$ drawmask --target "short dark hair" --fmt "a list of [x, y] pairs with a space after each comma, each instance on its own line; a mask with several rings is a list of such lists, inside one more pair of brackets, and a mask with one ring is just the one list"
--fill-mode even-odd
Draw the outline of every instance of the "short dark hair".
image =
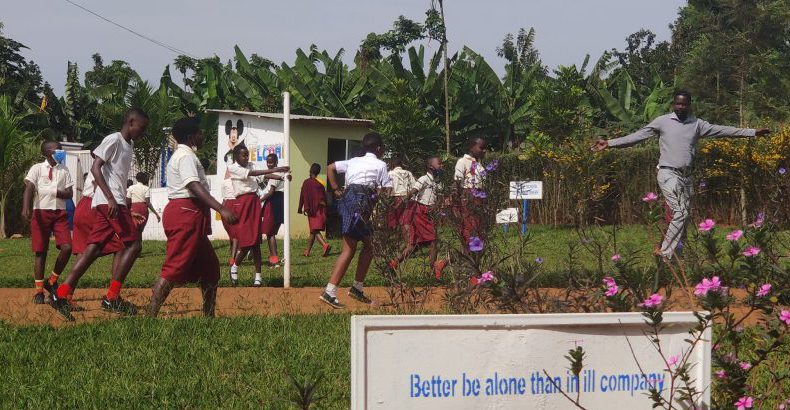
[[132, 107], [127, 110], [124, 115], [124, 122], [128, 121], [131, 117], [136, 116], [138, 116], [147, 120], [151, 120], [148, 114], [142, 109], [137, 107]]
[[266, 158], [268, 160], [273, 158], [274, 160], [278, 160], [278, 158], [276, 154], [275, 153], [271, 153], [267, 155]]
[[427, 158], [426, 158], [425, 162], [426, 170], [429, 166], [430, 168], [430, 162], [434, 159], [439, 159], [439, 157], [437, 156], [431, 156]]
[[390, 163], [393, 168], [402, 166], [403, 162], [402, 158], [398, 156], [394, 157], [390, 160]]
[[469, 150], [480, 141], [486, 142], [485, 141], [485, 137], [480, 135], [475, 135], [468, 138], [466, 146], [467, 151]]
[[56, 149], [60, 149], [62, 148], [61, 143], [55, 140], [47, 140], [42, 142], [40, 149], [42, 155], [45, 154], [45, 150], [47, 146], [53, 144], [57, 146]]
[[147, 173], [143, 172], [138, 172], [136, 175], [136, 180], [144, 185], [148, 185], [149, 181], [149, 176]]
[[127, 188], [132, 186], [134, 183], [135, 182], [131, 179], [127, 179]]
[[176, 121], [172, 128], [172, 133], [174, 137], [177, 142], [183, 144], [188, 142], [189, 137], [197, 134], [200, 130], [199, 122], [194, 118], [189, 117], [185, 117]]
[[378, 133], [374, 132], [369, 133], [365, 134], [362, 140], [362, 148], [365, 153], [375, 153], [378, 149], [383, 147], [384, 145], [382, 136]]
[[691, 102], [692, 98], [691, 94], [687, 91], [683, 89], [679, 89], [673, 92], [673, 100], [678, 96], [682, 96], [686, 97], [689, 102]]
[[234, 163], [236, 158], [239, 155], [242, 150], [249, 150], [243, 142], [234, 147], [233, 150], [233, 157]]
[[313, 163], [311, 166], [309, 171], [311, 175], [316, 175], [320, 174], [321, 170], [321, 166], [317, 163]]

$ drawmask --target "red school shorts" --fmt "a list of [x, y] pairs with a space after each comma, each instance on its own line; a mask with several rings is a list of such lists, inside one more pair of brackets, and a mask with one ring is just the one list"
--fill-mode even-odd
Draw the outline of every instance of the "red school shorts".
[[161, 272], [161, 277], [169, 281], [178, 283], [197, 282], [212, 285], [219, 281], [219, 262], [216, 254], [207, 236], [211, 233], [210, 210], [191, 197], [183, 199], [171, 199], [163, 212], [163, 226], [167, 238], [166, 257]]
[[138, 221], [137, 219], [133, 218], [133, 222], [135, 226], [138, 239], [142, 239], [142, 234], [147, 223], [148, 222], [149, 214], [148, 204], [144, 202], [131, 203], [131, 207], [130, 211], [140, 215], [144, 217], [144, 219]]
[[57, 248], [59, 249], [64, 245], [71, 245], [72, 242], [68, 224], [68, 213], [64, 210], [52, 210], [34, 209], [32, 214], [31, 223], [31, 239], [32, 251], [36, 253], [46, 252], [50, 235], [54, 234]]
[[125, 206], [119, 205], [117, 215], [113, 218], [109, 218], [108, 214], [108, 205], [103, 204], [92, 208], [93, 226], [87, 240], [87, 244], [99, 244], [103, 246], [112, 241], [115, 236], [124, 244], [128, 244], [137, 240], [136, 230], [132, 219], [130, 210]]
[[[72, 244], [72, 254], [76, 255], [84, 252], [88, 244], [87, 240], [90, 235], [93, 225], [93, 213], [91, 207], [92, 201], [91, 197], [84, 196], [75, 207]], [[115, 235], [111, 240], [103, 246], [102, 255], [106, 255], [114, 253], [124, 248], [124, 244]]]

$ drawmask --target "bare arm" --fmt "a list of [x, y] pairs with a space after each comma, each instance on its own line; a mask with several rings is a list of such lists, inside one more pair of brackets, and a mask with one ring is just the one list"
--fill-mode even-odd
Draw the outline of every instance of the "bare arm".
[[[278, 172], [290, 172], [290, 166], [284, 166], [282, 167], [276, 167], [271, 169], [263, 170], [250, 170], [248, 176], [262, 176]], [[274, 178], [272, 175], [267, 178], [281, 180], [281, 177]]]
[[146, 198], [146, 203], [148, 207], [149, 210], [156, 216], [158, 221], [161, 221], [161, 217], [160, 216], [154, 207], [151, 205], [150, 198]]
[[25, 189], [23, 195], [23, 200], [22, 215], [28, 222], [31, 218], [31, 210], [32, 206], [33, 192], [35, 188], [34, 184], [29, 181], [25, 180]]
[[269, 189], [269, 191], [264, 194], [264, 196], [260, 199], [263, 201], [267, 200], [272, 197], [272, 196], [276, 190], [274, 186], [270, 186]]
[[108, 217], [113, 218], [117, 215], [118, 209], [118, 205], [114, 198], [106, 181], [101, 171], [101, 169], [105, 162], [103, 159], [97, 156], [94, 160], [91, 170], [91, 174], [93, 175], [95, 184], [103, 193], [107, 199], [108, 205]]
[[223, 207], [220, 203], [216, 201], [199, 181], [194, 181], [187, 184], [187, 189], [199, 200], [203, 203], [221, 214], [222, 219], [234, 225], [237, 221], [237, 216], [227, 208]]
[[336, 197], [340, 197], [342, 195], [342, 191], [339, 187], [337, 181], [337, 172], [336, 168], [335, 163], [333, 163], [327, 166], [327, 178], [330, 188], [333, 192]]
[[73, 190], [71, 186], [61, 190], [57, 190], [56, 195], [57, 199], [68, 199], [72, 198], [73, 194]]

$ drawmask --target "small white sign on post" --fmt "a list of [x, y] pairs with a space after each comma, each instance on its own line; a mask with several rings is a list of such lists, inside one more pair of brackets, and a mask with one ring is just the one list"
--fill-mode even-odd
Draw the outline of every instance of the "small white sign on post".
[[[579, 394], [581, 404], [587, 409], [649, 409], [652, 403], [646, 394], [650, 388], [657, 388], [666, 400], [669, 396], [671, 378], [667, 364], [644, 333], [648, 328], [641, 313], [595, 313], [591, 314], [389, 316], [353, 316], [351, 327], [351, 409], [439, 410], [444, 409], [567, 409], [575, 407], [562, 393], [574, 398]], [[687, 355], [693, 387], [700, 393], [697, 408], [710, 408], [711, 334], [709, 327], [694, 348], [685, 341], [698, 322], [692, 312], [666, 312], [664, 316], [664, 329], [659, 337], [664, 358]], [[585, 352], [582, 372], [577, 379], [568, 369], [570, 365], [564, 356], [579, 345]]]
[[543, 181], [510, 181], [510, 192], [509, 199], [514, 200], [542, 199], [543, 193]]

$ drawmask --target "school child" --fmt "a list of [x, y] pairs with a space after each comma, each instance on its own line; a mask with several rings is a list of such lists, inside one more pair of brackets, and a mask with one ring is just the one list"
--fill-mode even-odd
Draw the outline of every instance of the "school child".
[[163, 212], [163, 225], [167, 238], [166, 255], [159, 278], [153, 287], [149, 308], [149, 316], [156, 316], [161, 306], [175, 285], [187, 282], [198, 282], [202, 291], [203, 299], [203, 312], [205, 316], [212, 317], [215, 311], [217, 285], [219, 278], [219, 261], [208, 237], [211, 232], [210, 208], [218, 212], [224, 221], [234, 225], [237, 221], [237, 217], [231, 210], [221, 205], [210, 195], [204, 169], [193, 150], [199, 148], [203, 142], [203, 136], [198, 121], [193, 118], [182, 118], [175, 123], [171, 131], [178, 144], [166, 167], [167, 186], [169, 201]]
[[243, 143], [233, 148], [233, 155], [234, 163], [230, 164], [228, 168], [236, 197], [233, 210], [240, 220], [234, 234], [238, 242], [237, 246], [240, 251], [234, 258], [234, 263], [230, 269], [230, 279], [234, 286], [238, 284], [238, 268], [237, 264], [241, 264], [248, 253], [252, 254], [255, 267], [255, 278], [252, 286], [261, 286], [262, 282], [261, 271], [262, 264], [260, 247], [263, 230], [261, 199], [257, 193], [259, 186], [259, 176], [267, 179], [280, 177], [274, 173], [287, 172], [289, 168], [275, 166], [265, 170], [259, 169], [254, 169], [253, 164], [249, 162], [249, 151]]
[[[329, 282], [319, 299], [335, 308], [343, 308], [336, 294], [338, 286], [354, 257], [359, 240], [363, 242], [363, 247], [359, 257], [354, 281], [348, 295], [361, 302], [369, 304], [373, 302], [363, 293], [363, 284], [373, 257], [370, 239], [371, 231], [370, 218], [376, 198], [379, 194], [384, 193], [392, 187], [392, 182], [388, 173], [386, 164], [379, 159], [385, 153], [383, 140], [377, 132], [365, 134], [362, 141], [362, 149], [365, 155], [344, 161], [339, 161], [329, 165], [327, 171], [328, 181], [335, 196], [339, 198], [337, 208], [341, 218], [341, 231], [343, 239], [343, 247], [332, 270]], [[337, 180], [338, 173], [345, 173], [345, 189], [340, 189]]]
[[[280, 266], [280, 260], [278, 254], [276, 239], [276, 235], [280, 227], [284, 222], [284, 202], [285, 178], [291, 179], [291, 174], [285, 174], [281, 171], [277, 171], [279, 178], [270, 178], [266, 187], [265, 192], [262, 198], [264, 202], [263, 209], [263, 232], [267, 237], [267, 241], [269, 249], [269, 262], [271, 266], [276, 267]], [[267, 168], [277, 170], [278, 159], [276, 154], [271, 153], [267, 157]]]
[[[64, 269], [70, 257], [72, 243], [66, 208], [66, 200], [72, 197], [74, 183], [68, 170], [65, 166], [65, 153], [62, 149], [61, 144], [55, 141], [47, 141], [41, 144], [41, 153], [45, 160], [32, 166], [25, 177], [25, 187], [23, 198], [22, 216], [30, 223], [32, 250], [35, 254], [33, 267], [34, 275], [35, 292], [33, 300], [34, 304], [43, 304], [45, 300], [43, 291], [45, 286], [51, 293], [57, 286], [58, 278]], [[55, 237], [55, 243], [59, 253], [50, 276], [45, 283], [44, 276], [49, 239], [53, 233]]]
[[141, 109], [132, 108], [125, 113], [121, 131], [106, 136], [93, 153], [95, 157], [91, 170], [96, 188], [91, 202], [93, 223], [87, 241], [88, 245], [82, 255], [73, 265], [67, 278], [50, 297], [50, 305], [68, 319], [73, 320], [70, 313], [72, 307], [69, 298], [82, 275], [101, 254], [105, 245], [116, 237], [126, 246], [113, 256], [119, 259], [106, 295], [101, 302], [102, 309], [119, 313], [136, 314], [136, 306], [120, 298], [122, 284], [138, 255], [140, 248], [130, 211], [126, 205], [126, 188], [124, 184], [127, 179], [133, 156], [133, 142], [145, 135], [149, 122], [149, 116]]
[[388, 172], [392, 182], [392, 189], [390, 195], [393, 199], [393, 203], [387, 215], [387, 224], [389, 229], [400, 229], [404, 242], [408, 243], [410, 224], [404, 217], [408, 215], [409, 202], [409, 191], [414, 186], [415, 180], [414, 176], [410, 171], [402, 169], [402, 160], [399, 158], [395, 158], [390, 161], [392, 169]]
[[147, 223], [149, 215], [149, 209], [157, 218], [158, 222], [161, 222], [161, 217], [151, 204], [150, 199], [149, 177], [147, 173], [143, 172], [137, 172], [136, 177], [137, 183], [127, 188], [126, 195], [126, 202], [134, 221], [138, 236], [138, 241], [142, 241], [142, 234]]
[[324, 185], [317, 179], [321, 169], [320, 164], [312, 163], [310, 170], [310, 176], [302, 184], [298, 208], [298, 213], [307, 215], [310, 232], [307, 247], [303, 253], [305, 257], [309, 256], [315, 240], [317, 239], [323, 248], [322, 256], [325, 257], [330, 252], [331, 247], [320, 233], [326, 229], [326, 190]]
[[[238, 276], [234, 282], [233, 274], [236, 273], [238, 268], [235, 260], [238, 249], [238, 239], [236, 238], [235, 229], [238, 224], [233, 225], [228, 223], [226, 220], [222, 220], [223, 227], [228, 235], [229, 241], [230, 243], [228, 265], [231, 272], [231, 281], [234, 286], [237, 285]], [[233, 182], [231, 178], [230, 171], [226, 169], [221, 188], [223, 201], [222, 206], [232, 210], [235, 206], [235, 199], [236, 197], [233, 186]]]
[[446, 260], [437, 261], [437, 231], [430, 214], [437, 201], [438, 192], [441, 188], [441, 183], [437, 182], [436, 178], [441, 176], [443, 171], [441, 160], [437, 157], [431, 157], [426, 162], [427, 173], [419, 178], [408, 194], [415, 199], [409, 211], [411, 223], [409, 242], [398, 257], [398, 258], [390, 262], [390, 266], [395, 268], [413, 253], [418, 246], [429, 246], [429, 261], [436, 278], [440, 280], [443, 269], [448, 265]]
[[454, 175], [459, 194], [456, 198], [454, 209], [456, 217], [460, 219], [461, 229], [460, 235], [465, 247], [469, 242], [471, 236], [483, 234], [478, 232], [480, 225], [479, 219], [473, 211], [474, 207], [481, 206], [481, 201], [474, 195], [476, 190], [481, 190], [484, 177], [481, 173], [484, 169], [480, 163], [484, 158], [486, 150], [486, 140], [481, 137], [471, 137], [467, 143], [467, 154], [457, 160]]

